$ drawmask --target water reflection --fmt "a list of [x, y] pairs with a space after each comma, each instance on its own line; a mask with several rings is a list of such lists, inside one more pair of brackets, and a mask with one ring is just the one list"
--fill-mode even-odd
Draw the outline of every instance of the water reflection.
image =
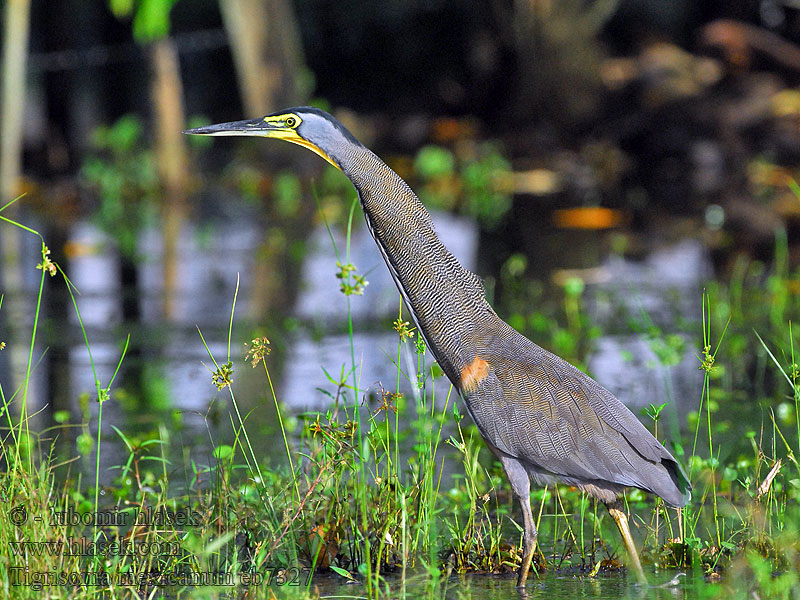
[[[525, 600], [541, 599], [556, 600], [578, 598], [597, 600], [636, 600], [640, 599], [677, 600], [705, 597], [703, 588], [707, 586], [701, 575], [688, 570], [685, 577], [676, 577], [676, 572], [660, 572], [648, 575], [650, 586], [639, 586], [630, 578], [621, 573], [600, 574], [596, 577], [566, 575], [549, 572], [529, 582], [525, 589], [519, 590], [515, 588], [515, 575], [495, 575], [475, 574], [446, 577], [436, 583], [424, 575], [409, 577], [404, 584], [399, 578], [386, 577], [393, 598], [426, 598], [506, 600], [512, 599]], [[366, 591], [358, 584], [343, 584], [340, 576], [317, 575], [313, 580], [312, 589], [322, 596], [333, 597], [366, 597]], [[280, 597], [292, 597], [287, 593]]]

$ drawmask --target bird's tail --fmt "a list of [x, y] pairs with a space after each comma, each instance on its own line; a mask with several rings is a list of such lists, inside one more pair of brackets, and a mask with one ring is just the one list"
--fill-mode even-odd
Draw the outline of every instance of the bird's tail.
[[661, 464], [667, 472], [671, 481], [669, 483], [662, 481], [659, 486], [660, 489], [653, 490], [655, 493], [663, 498], [668, 505], [675, 507], [683, 507], [690, 501], [691, 497], [692, 485], [683, 469], [676, 461], [668, 459], [663, 459]]

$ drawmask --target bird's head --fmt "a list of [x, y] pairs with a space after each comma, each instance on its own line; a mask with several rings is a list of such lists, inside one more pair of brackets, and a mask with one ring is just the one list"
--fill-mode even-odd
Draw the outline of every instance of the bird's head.
[[299, 107], [277, 112], [261, 118], [212, 125], [186, 130], [186, 134], [225, 136], [255, 136], [282, 139], [308, 148], [341, 170], [343, 157], [347, 156], [347, 148], [363, 147], [339, 121], [324, 111], [310, 107]]

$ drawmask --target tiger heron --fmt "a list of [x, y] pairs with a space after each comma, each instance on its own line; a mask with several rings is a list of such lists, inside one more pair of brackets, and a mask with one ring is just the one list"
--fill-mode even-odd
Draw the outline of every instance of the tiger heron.
[[543, 486], [561, 482], [576, 487], [606, 504], [620, 531], [639, 581], [646, 581], [619, 497], [625, 487], [635, 487], [662, 497], [669, 506], [683, 507], [690, 498], [691, 484], [676, 460], [617, 398], [577, 368], [533, 343], [502, 320], [487, 302], [480, 278], [463, 268], [437, 237], [428, 211], [405, 182], [331, 115], [315, 108], [301, 107], [281, 111], [261, 118], [206, 126], [188, 130], [184, 133], [223, 136], [256, 136], [281, 139], [309, 148], [344, 173], [356, 189], [368, 227], [412, 316], [438, 363], [460, 394], [487, 446], [500, 461], [521, 504], [524, 521], [523, 558], [516, 586], [525, 586], [538, 536], [530, 505], [530, 482]]

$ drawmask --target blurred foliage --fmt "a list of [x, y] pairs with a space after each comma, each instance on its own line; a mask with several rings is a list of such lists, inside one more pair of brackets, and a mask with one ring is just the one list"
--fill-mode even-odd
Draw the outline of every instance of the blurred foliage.
[[177, 0], [109, 0], [110, 9], [116, 17], [121, 19], [133, 16], [133, 29], [134, 39], [140, 43], [148, 43], [165, 37], [169, 34], [170, 26], [170, 11]]
[[302, 197], [302, 188], [301, 183], [298, 177], [289, 171], [282, 171], [276, 176], [273, 187], [273, 198], [275, 209], [279, 215], [285, 218], [296, 216], [299, 210]]
[[505, 307], [504, 316], [509, 324], [544, 347], [579, 367], [584, 367], [592, 342], [603, 333], [600, 327], [591, 323], [582, 305], [586, 287], [584, 281], [578, 277], [570, 277], [564, 283], [555, 299], [546, 297], [546, 289], [542, 282], [531, 278], [528, 273], [528, 260], [525, 255], [516, 253], [510, 256], [501, 267], [499, 282], [504, 291]]
[[130, 258], [135, 257], [138, 232], [156, 219], [159, 181], [153, 155], [144, 140], [142, 123], [135, 115], [122, 116], [114, 125], [98, 127], [92, 134], [92, 150], [85, 160], [80, 175], [97, 194], [99, 203], [94, 219], [98, 226], [114, 239], [123, 255]]
[[[250, 203], [258, 204], [282, 221], [297, 219], [305, 219], [308, 215], [324, 221], [335, 227], [346, 227], [348, 214], [347, 208], [355, 194], [352, 184], [335, 167], [325, 165], [318, 178], [311, 180], [310, 187], [306, 180], [291, 170], [281, 170], [275, 173], [265, 173], [263, 169], [245, 162], [236, 161], [227, 168], [224, 177], [234, 187], [241, 198]], [[312, 202], [312, 197], [319, 210], [311, 211], [305, 203]], [[264, 198], [269, 198], [268, 202], [263, 203]]]
[[430, 208], [449, 210], [476, 219], [482, 227], [491, 230], [498, 225], [511, 207], [511, 194], [502, 184], [512, 167], [495, 143], [485, 142], [480, 144], [465, 144], [462, 150], [455, 152], [441, 146], [429, 145], [420, 149], [414, 160], [414, 170], [422, 185], [419, 190], [422, 201]]
[[[192, 147], [202, 149], [210, 148], [214, 142], [213, 136], [193, 135], [186, 135], [187, 143]], [[211, 120], [208, 116], [200, 114], [201, 115], [192, 115], [187, 118], [186, 130], [207, 125]]]
[[[715, 403], [724, 408], [717, 424], [730, 430], [732, 440], [744, 440], [750, 432], [760, 429], [759, 438], [770, 428], [770, 420], [775, 419], [773, 426], [797, 422], [792, 418], [787, 420], [787, 416], [794, 412], [800, 397], [797, 350], [800, 346], [792, 320], [800, 311], [800, 297], [797, 293], [800, 269], [790, 267], [788, 259], [789, 246], [785, 230], [780, 229], [775, 233], [774, 263], [770, 265], [741, 254], [733, 265], [728, 281], [714, 280], [707, 283], [707, 292], [711, 301], [709, 318], [712, 331], [725, 333], [712, 377], [718, 381], [715, 393], [711, 395], [712, 411]], [[727, 453], [733, 460], [742, 443], [724, 445], [720, 458], [725, 461]], [[800, 440], [800, 428], [785, 434]], [[698, 417], [690, 414], [689, 419]]]

